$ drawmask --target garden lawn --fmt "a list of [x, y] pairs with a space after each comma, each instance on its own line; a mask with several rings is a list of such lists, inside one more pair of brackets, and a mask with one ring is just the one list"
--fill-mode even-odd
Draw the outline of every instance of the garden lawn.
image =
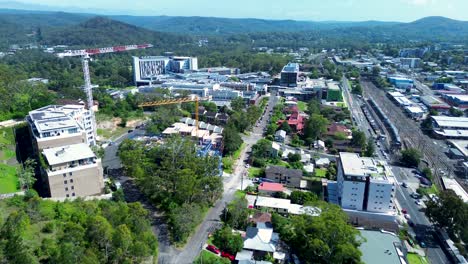
[[409, 264], [428, 264], [428, 262], [426, 258], [424, 257], [422, 257], [417, 254], [412, 253], [408, 253], [407, 255], [407, 259]]
[[19, 191], [18, 186], [18, 178], [16, 173], [17, 168], [14, 166], [9, 165], [0, 163], [0, 194], [11, 193]]
[[322, 169], [318, 168], [319, 169], [315, 169], [315, 175], [316, 177], [325, 178], [326, 176], [327, 169], [326, 171], [326, 169]]
[[264, 171], [260, 168], [254, 167], [250, 167], [248, 170], [248, 174], [249, 178], [257, 178], [261, 176], [263, 172]]
[[230, 262], [228, 259], [220, 257], [221, 256], [215, 255], [215, 254], [204, 249], [205, 250], [202, 250], [200, 254], [197, 258], [194, 263], [198, 264], [205, 263], [210, 263], [225, 264], [229, 264]]

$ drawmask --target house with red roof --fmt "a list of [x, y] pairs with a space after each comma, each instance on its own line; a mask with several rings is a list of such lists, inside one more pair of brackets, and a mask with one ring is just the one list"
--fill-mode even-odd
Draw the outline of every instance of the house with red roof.
[[287, 118], [287, 120], [280, 120], [276, 123], [280, 126], [284, 121], [288, 122], [289, 125], [293, 131], [297, 133], [302, 134], [304, 128], [305, 120], [303, 116], [298, 113], [300, 112], [296, 111], [294, 112], [292, 112]]
[[277, 183], [263, 182], [259, 185], [258, 190], [260, 194], [272, 195], [278, 192], [283, 192], [285, 188], [284, 188], [283, 184]]
[[352, 138], [352, 133], [351, 129], [350, 129], [344, 125], [340, 124], [335, 122], [335, 123], [330, 124], [327, 128], [327, 135], [332, 137], [336, 135], [337, 133], [341, 133], [345, 135], [347, 140]]

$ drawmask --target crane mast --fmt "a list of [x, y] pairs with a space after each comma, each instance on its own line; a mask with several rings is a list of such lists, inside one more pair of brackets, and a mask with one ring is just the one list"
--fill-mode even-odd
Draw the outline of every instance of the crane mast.
[[86, 136], [87, 140], [90, 145], [96, 145], [97, 135], [96, 129], [97, 129], [96, 121], [93, 109], [94, 104], [93, 101], [92, 87], [89, 68], [89, 63], [90, 55], [119, 52], [141, 49], [151, 48], [154, 46], [151, 44], [140, 44], [138, 45], [133, 45], [117, 46], [101, 48], [86, 49], [80, 50], [67, 50], [60, 53], [56, 53], [56, 56], [60, 58], [69, 57], [73, 57], [78, 56], [82, 58], [82, 64], [84, 80], [84, 91], [86, 95], [86, 104], [87, 108], [88, 108], [91, 126], [90, 128], [92, 131], [94, 140], [90, 142], [89, 139], [89, 128], [86, 124], [88, 120], [87, 117], [85, 121], [85, 126]]
[[86, 102], [90, 116], [93, 136], [94, 140], [92, 145], [94, 145], [97, 139], [96, 126], [96, 122], [93, 108], [94, 104], [93, 101], [92, 88], [89, 69], [89, 56], [90, 55], [86, 54], [82, 57], [82, 63], [84, 78], [84, 89], [86, 96]]

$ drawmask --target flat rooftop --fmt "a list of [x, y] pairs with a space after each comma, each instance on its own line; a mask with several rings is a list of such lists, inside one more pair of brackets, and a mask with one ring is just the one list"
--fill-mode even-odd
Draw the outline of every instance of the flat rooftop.
[[447, 98], [463, 102], [468, 102], [468, 95], [464, 94], [449, 94], [444, 96], [448, 97]]
[[400, 259], [397, 251], [394, 245], [396, 243], [401, 243], [398, 237], [394, 235], [377, 231], [364, 230], [360, 230], [361, 234], [367, 241], [363, 242], [359, 248], [362, 253], [362, 261], [365, 263], [393, 264], [400, 264]]
[[462, 117], [458, 117], [440, 116], [432, 116], [432, 119], [436, 122], [439, 127], [444, 127], [463, 128], [468, 128], [468, 118]]
[[364, 176], [381, 177], [385, 176], [383, 165], [382, 161], [371, 158], [365, 157], [361, 157], [356, 153], [341, 152], [339, 153], [343, 171], [346, 176]]
[[299, 64], [297, 63], [289, 63], [283, 67], [282, 72], [299, 72]]
[[46, 159], [49, 165], [54, 165], [66, 163], [79, 160], [91, 158], [95, 158], [96, 156], [88, 145], [83, 143], [79, 143], [81, 144], [76, 144], [60, 147], [44, 149], [42, 152]]
[[288, 210], [290, 206], [291, 203], [290, 200], [286, 199], [275, 198], [269, 197], [258, 196], [256, 200], [255, 205], [260, 207], [279, 208]]

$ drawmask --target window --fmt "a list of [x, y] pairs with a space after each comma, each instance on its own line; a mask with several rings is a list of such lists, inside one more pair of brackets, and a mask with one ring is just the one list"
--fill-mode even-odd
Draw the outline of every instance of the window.
[[72, 193], [72, 196], [75, 196], [75, 193]]
[[67, 199], [69, 197], [71, 196], [68, 194], [66, 194]]
[[64, 180], [64, 184], [67, 184], [67, 180]]
[[72, 179], [70, 179], [70, 183], [73, 183], [75, 181]]
[[65, 174], [64, 172], [63, 177], [66, 177], [66, 173]]
[[72, 176], [72, 172], [69, 172], [69, 176]]
[[74, 190], [74, 186], [71, 186], [71, 189]]
[[65, 187], [65, 191], [68, 191], [68, 187]]

